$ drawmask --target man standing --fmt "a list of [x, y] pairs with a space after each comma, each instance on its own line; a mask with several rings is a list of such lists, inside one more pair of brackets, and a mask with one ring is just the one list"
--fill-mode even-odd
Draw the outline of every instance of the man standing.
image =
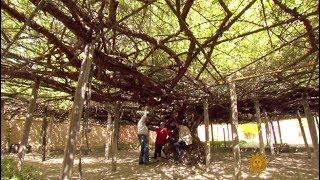
[[149, 156], [148, 139], [148, 135], [149, 133], [148, 128], [146, 125], [146, 121], [148, 121], [147, 115], [145, 113], [138, 122], [137, 127], [138, 137], [140, 144], [141, 148], [139, 160], [139, 164], [149, 164]]

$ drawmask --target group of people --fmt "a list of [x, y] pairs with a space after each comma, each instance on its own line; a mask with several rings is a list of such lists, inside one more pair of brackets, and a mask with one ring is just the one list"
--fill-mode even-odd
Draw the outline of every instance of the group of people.
[[138, 122], [137, 126], [138, 132], [138, 138], [140, 143], [141, 149], [139, 159], [139, 164], [149, 164], [149, 147], [148, 143], [149, 129], [155, 130], [156, 134], [155, 146], [154, 157], [152, 158], [156, 159], [161, 156], [161, 152], [163, 148], [166, 143], [170, 143], [174, 148], [174, 158], [176, 162], [180, 161], [181, 154], [181, 150], [185, 148], [188, 145], [192, 144], [192, 138], [189, 129], [185, 126], [179, 125], [175, 122], [170, 123], [170, 126], [166, 127], [166, 125], [163, 121], [158, 128], [148, 127], [147, 124], [150, 121], [145, 113]]

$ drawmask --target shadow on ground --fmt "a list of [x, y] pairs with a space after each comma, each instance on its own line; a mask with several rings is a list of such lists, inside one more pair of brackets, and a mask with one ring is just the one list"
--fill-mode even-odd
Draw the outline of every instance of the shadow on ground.
[[[118, 157], [117, 172], [111, 172], [110, 160], [105, 161], [103, 155], [97, 154], [83, 157], [83, 173], [84, 179], [233, 179], [233, 167], [234, 161], [231, 153], [214, 153], [212, 157], [212, 162], [210, 166], [210, 170], [206, 173], [204, 165], [200, 165], [188, 166], [160, 160], [159, 162], [154, 162], [149, 165], [138, 165], [138, 151], [120, 151]], [[318, 179], [319, 174], [316, 168], [312, 164], [311, 160], [306, 158], [306, 155], [302, 153], [283, 153], [279, 155], [271, 161], [268, 157], [267, 169], [257, 177], [249, 173], [248, 166], [248, 159], [251, 154], [249, 153], [241, 153], [242, 163], [242, 179], [291, 179]], [[43, 175], [38, 179], [57, 179], [61, 169], [62, 160], [62, 155], [50, 158], [44, 162], [41, 162], [41, 156], [38, 154], [27, 154], [26, 156], [25, 163], [32, 165], [43, 171]], [[72, 179], [78, 179], [78, 159], [75, 159]]]

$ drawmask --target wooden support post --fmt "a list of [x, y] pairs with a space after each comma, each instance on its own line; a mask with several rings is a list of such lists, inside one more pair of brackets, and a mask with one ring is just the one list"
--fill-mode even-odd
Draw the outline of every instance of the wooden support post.
[[[317, 118], [318, 117], [314, 116], [314, 122], [316, 130], [316, 135], [318, 140], [319, 138], [319, 128], [317, 120]], [[319, 144], [319, 143], [318, 142], [318, 144]]]
[[307, 98], [305, 94], [303, 94], [302, 101], [302, 102], [304, 109], [305, 115], [306, 113], [309, 128], [312, 141], [313, 149], [314, 149], [313, 154], [314, 155], [313, 160], [314, 160], [318, 170], [319, 168], [319, 158], [318, 139], [316, 133], [316, 128], [314, 122], [313, 117], [311, 113], [310, 108], [307, 102]]
[[67, 144], [66, 142], [64, 157], [60, 179], [71, 179], [73, 165], [74, 159], [74, 151], [76, 147], [76, 136], [79, 131], [80, 125], [80, 120], [82, 115], [84, 103], [86, 89], [92, 62], [92, 51], [93, 49], [90, 44], [86, 44], [85, 49], [85, 57], [81, 65], [80, 73], [79, 75], [77, 88], [74, 97], [74, 102], [71, 110], [69, 114], [70, 122], [69, 126]]
[[119, 134], [120, 116], [120, 104], [117, 103], [113, 105], [114, 117], [112, 132], [111, 147], [111, 161], [112, 159], [111, 165], [111, 169], [112, 171], [116, 171], [117, 165], [117, 153], [118, 149], [117, 146]]
[[229, 124], [227, 122], [226, 126], [227, 124], [227, 140], [230, 141], [230, 136], [229, 133], [230, 135], [229, 131], [230, 133], [229, 128]]
[[[233, 128], [232, 130], [233, 126], [232, 128], [232, 123], [230, 123], [231, 133], [231, 142], [234, 138], [233, 135]], [[230, 117], [229, 122], [232, 122], [232, 113], [230, 110]]]
[[[320, 135], [319, 128], [319, 124], [318, 120], [317, 115], [314, 116], [316, 128], [318, 133], [318, 139], [319, 137], [319, 133]], [[319, 144], [319, 143], [318, 142], [318, 144]]]
[[[4, 101], [5, 100], [1, 99], [1, 140], [3, 139], [5, 138], [3, 138], [4, 132]], [[3, 147], [2, 140], [1, 142], [1, 155], [4, 151], [5, 147]]]
[[275, 145], [277, 155], [278, 153], [279, 155], [279, 147], [276, 136], [274, 125], [272, 119], [269, 119], [269, 121], [271, 125], [272, 133]]
[[40, 85], [40, 79], [36, 77], [34, 85], [32, 89], [32, 93], [29, 107], [28, 108], [27, 114], [25, 122], [24, 129], [18, 152], [17, 157], [18, 155], [18, 169], [20, 172], [23, 164], [26, 148], [27, 143], [28, 145], [29, 133], [30, 133], [33, 116], [36, 106], [36, 101], [38, 97], [38, 92]]
[[43, 118], [42, 127], [42, 143], [41, 147], [42, 151], [42, 162], [45, 161], [46, 157], [47, 147], [47, 139], [48, 123], [47, 117], [46, 115], [47, 111], [47, 107], [45, 107], [44, 114], [45, 114]]
[[82, 166], [82, 156], [84, 147], [83, 143], [83, 139], [85, 136], [87, 144], [87, 148], [88, 152], [90, 150], [88, 141], [87, 137], [88, 123], [90, 112], [89, 112], [91, 96], [91, 92], [92, 76], [92, 67], [91, 67], [88, 79], [87, 90], [85, 94], [85, 102], [83, 119], [81, 133], [80, 137], [79, 154], [79, 161], [78, 165], [79, 175], [79, 179], [81, 180], [83, 179]]
[[3, 99], [1, 99], [1, 125], [2, 127], [3, 118], [4, 116], [3, 117], [4, 113], [4, 104], [5, 104]]
[[6, 146], [5, 144], [7, 152], [9, 152], [11, 143], [12, 126], [12, 120], [9, 119], [8, 122], [8, 127], [6, 133], [6, 138], [5, 136], [6, 142]]
[[265, 129], [265, 133], [266, 141], [266, 146], [269, 146], [270, 145], [268, 135], [269, 131], [268, 133], [269, 129], [266, 127], [268, 126], [266, 122], [264, 122], [265, 126], [264, 125]]
[[277, 121], [278, 127], [279, 137], [281, 146], [283, 144], [281, 132], [281, 129], [280, 124], [278, 119], [275, 121]]
[[227, 79], [228, 85], [229, 85], [231, 105], [231, 120], [233, 135], [234, 136], [233, 143], [233, 150], [235, 166], [234, 178], [237, 180], [240, 179], [241, 175], [241, 163], [240, 148], [239, 144], [238, 127], [238, 117], [237, 100], [237, 96], [235, 86], [235, 82], [231, 80], [235, 79], [235, 77], [232, 77]]
[[46, 151], [47, 156], [50, 156], [52, 145], [52, 138], [51, 138], [53, 135], [53, 125], [54, 123], [52, 118], [49, 119], [49, 124], [47, 138], [47, 149], [46, 147], [47, 153]]
[[226, 147], [226, 141], [225, 128], [223, 126], [223, 131], [224, 143], [224, 147]]
[[275, 156], [275, 152], [272, 140], [270, 126], [269, 121], [270, 121], [266, 111], [267, 110], [263, 109], [263, 113], [265, 117], [265, 125], [267, 134], [267, 138], [269, 142], [270, 150], [271, 154], [271, 158], [274, 158]]
[[265, 153], [264, 144], [262, 132], [261, 121], [260, 107], [259, 102], [256, 98], [254, 101], [254, 105], [256, 114], [255, 114], [258, 127], [259, 141], [259, 145], [260, 153], [264, 154]]
[[212, 123], [210, 124], [211, 128], [211, 141], [214, 142], [214, 137], [213, 128], [213, 124]]
[[112, 122], [110, 130], [111, 130], [110, 135], [111, 136], [110, 141], [111, 139], [110, 146], [110, 156], [109, 154], [111, 161], [111, 171], [116, 171], [115, 155], [116, 148], [115, 133], [115, 120], [112, 121], [114, 122]]
[[310, 158], [311, 158], [311, 150], [309, 148], [306, 136], [302, 122], [301, 117], [299, 110], [298, 110], [296, 114], [297, 114], [297, 117], [301, 131], [303, 138], [305, 146], [307, 153], [307, 157]]
[[107, 122], [106, 135], [105, 151], [105, 157], [106, 161], [108, 159], [110, 159], [111, 155], [110, 157], [111, 152], [110, 154], [111, 150], [111, 138], [112, 140], [111, 135], [112, 133], [110, 132], [114, 131], [112, 129], [112, 123], [111, 114], [109, 111], [108, 116]]
[[209, 171], [210, 161], [211, 158], [209, 157], [211, 156], [210, 152], [210, 148], [209, 133], [209, 121], [208, 104], [208, 99], [205, 99], [203, 106], [204, 110], [204, 117], [205, 129], [205, 133], [206, 149], [206, 170]]

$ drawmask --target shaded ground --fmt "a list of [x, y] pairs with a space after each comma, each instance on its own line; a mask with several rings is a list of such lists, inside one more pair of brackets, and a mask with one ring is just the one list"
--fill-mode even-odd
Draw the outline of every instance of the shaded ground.
[[[89, 156], [85, 156], [83, 159], [83, 171], [84, 179], [232, 179], [233, 171], [233, 162], [232, 153], [214, 153], [211, 167], [209, 172], [205, 172], [203, 165], [187, 166], [180, 164], [176, 164], [163, 160], [159, 162], [155, 162], [147, 166], [145, 165], [138, 165], [138, 151], [120, 151], [119, 156], [117, 169], [114, 173], [110, 171], [110, 161], [105, 161], [102, 154], [96, 154]], [[248, 167], [248, 158], [252, 153], [242, 153], [242, 178], [247, 179], [318, 179], [318, 172], [314, 166], [312, 166], [311, 160], [306, 159], [306, 155], [302, 153], [283, 153], [278, 156], [272, 161], [268, 160], [267, 169], [258, 177], [249, 174]], [[41, 158], [39, 154], [27, 154], [25, 162], [42, 170], [44, 174], [38, 179], [57, 179], [60, 172], [61, 166], [63, 160], [61, 155], [51, 158], [44, 162], [41, 162]], [[73, 179], [78, 179], [78, 158], [75, 162], [73, 174]]]

